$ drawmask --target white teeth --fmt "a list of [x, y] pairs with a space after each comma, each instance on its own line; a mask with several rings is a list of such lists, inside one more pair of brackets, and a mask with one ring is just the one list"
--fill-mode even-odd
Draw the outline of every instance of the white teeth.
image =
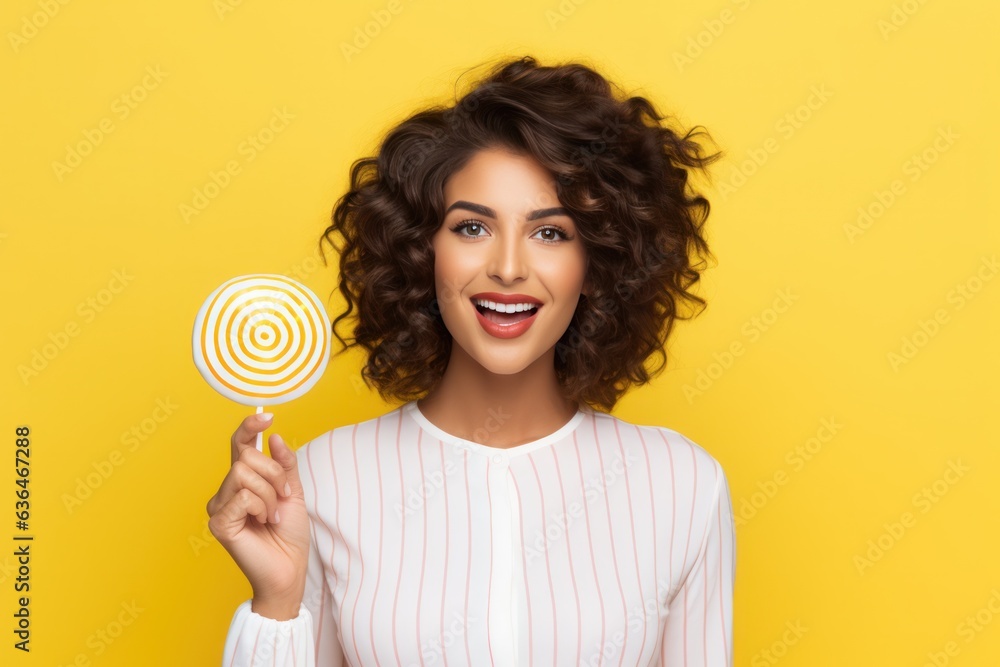
[[474, 300], [476, 305], [482, 306], [498, 312], [512, 313], [519, 312], [536, 308], [536, 304], [523, 303], [511, 304], [503, 304], [481, 299]]

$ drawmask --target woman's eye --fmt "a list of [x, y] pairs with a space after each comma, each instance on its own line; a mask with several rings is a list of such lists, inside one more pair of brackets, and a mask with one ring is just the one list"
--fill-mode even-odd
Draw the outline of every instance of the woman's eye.
[[[478, 232], [482, 232], [482, 225], [479, 223], [471, 221], [464, 221], [452, 227], [452, 231], [462, 236], [478, 237], [482, 235]], [[462, 230], [471, 231], [475, 233], [462, 233]]]
[[557, 227], [546, 227], [535, 233], [543, 235], [541, 240], [551, 243], [555, 243], [564, 240], [568, 240], [569, 238], [568, 234], [563, 230]]

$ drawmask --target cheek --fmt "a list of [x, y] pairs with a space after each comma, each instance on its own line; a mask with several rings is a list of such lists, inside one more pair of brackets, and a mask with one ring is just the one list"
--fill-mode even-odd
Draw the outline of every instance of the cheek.
[[440, 303], [444, 305], [452, 304], [461, 297], [461, 291], [467, 282], [467, 269], [464, 265], [462, 256], [445, 249], [435, 254], [434, 274], [437, 297]]
[[586, 273], [586, 260], [581, 257], [574, 257], [562, 262], [541, 263], [545, 268], [545, 279], [553, 291], [563, 295], [574, 295], [581, 292], [585, 283]]
[[482, 269], [484, 258], [473, 248], [444, 244], [435, 255], [435, 275], [439, 280], [443, 279], [453, 282], [467, 283], [475, 277], [476, 273]]

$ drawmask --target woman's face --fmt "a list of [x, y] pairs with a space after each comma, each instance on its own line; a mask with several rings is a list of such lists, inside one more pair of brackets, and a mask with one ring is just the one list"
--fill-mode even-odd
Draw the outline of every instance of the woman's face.
[[[457, 345], [486, 369], [499, 375], [519, 372], [551, 350], [569, 326], [585, 282], [587, 259], [584, 245], [573, 222], [559, 203], [553, 177], [530, 157], [516, 155], [500, 149], [486, 149], [475, 154], [462, 170], [455, 172], [444, 184], [445, 214], [443, 223], [433, 238], [437, 298], [442, 318]], [[517, 313], [499, 313], [482, 305], [485, 301], [513, 303]]]

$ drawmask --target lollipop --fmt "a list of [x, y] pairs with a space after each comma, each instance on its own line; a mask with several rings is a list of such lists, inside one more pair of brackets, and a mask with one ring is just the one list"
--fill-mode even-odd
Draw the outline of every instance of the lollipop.
[[[241, 404], [256, 407], [260, 414], [264, 406], [284, 403], [302, 395], [318, 381], [325, 369], [329, 358], [331, 324], [322, 304], [313, 292], [299, 282], [280, 275], [268, 274], [253, 274], [230, 279], [218, 288], [205, 300], [196, 317], [192, 338], [194, 362], [204, 379], [221, 394]], [[261, 434], [257, 435], [257, 449], [262, 450]]]

